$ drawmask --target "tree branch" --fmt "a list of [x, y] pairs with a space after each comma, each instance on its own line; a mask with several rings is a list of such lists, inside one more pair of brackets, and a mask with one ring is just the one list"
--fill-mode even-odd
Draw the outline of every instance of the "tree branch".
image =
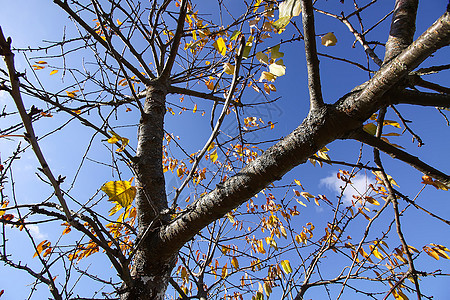
[[418, 4], [418, 0], [396, 0], [396, 3], [394, 13], [391, 24], [389, 37], [386, 44], [386, 48], [384, 62], [385, 63], [391, 60], [412, 43], [415, 30], [415, 23]]
[[438, 180], [442, 183], [449, 187], [450, 187], [450, 176], [438, 170], [423, 162], [418, 158], [404, 151], [389, 144], [362, 130], [356, 130], [350, 137], [371, 146], [384, 152], [394, 158], [402, 161], [410, 165], [421, 172]]
[[4, 56], [4, 60], [8, 70], [11, 86], [10, 94], [15, 103], [25, 128], [27, 133], [27, 139], [31, 145], [34, 152], [42, 168], [43, 172], [48, 178], [61, 205], [68, 221], [70, 223], [72, 219], [70, 212], [59, 185], [61, 184], [57, 181], [48, 165], [37, 141], [37, 138], [34, 132], [30, 116], [26, 111], [21, 97], [20, 88], [19, 75], [15, 69], [14, 62], [14, 55], [11, 50], [11, 39], [6, 40], [1, 28], [0, 26], [0, 54]]
[[267, 150], [260, 156], [245, 167], [238, 173], [192, 204], [181, 214], [169, 224], [160, 228], [159, 234], [152, 235], [150, 244], [155, 252], [161, 254], [161, 259], [169, 257], [208, 224], [221, 217], [253, 196], [273, 181], [278, 180], [286, 173], [294, 167], [304, 162], [311, 156], [328, 143], [339, 138], [345, 138], [351, 132], [361, 127], [362, 123], [380, 108], [387, 105], [387, 97], [382, 97], [387, 91], [436, 50], [447, 44], [450, 39], [450, 13], [446, 13], [415, 42], [394, 59], [383, 67], [376, 75], [363, 86], [362, 90], [356, 90], [344, 96], [333, 105], [327, 105], [317, 110], [307, 118], [290, 134], [278, 143]]
[[390, 104], [408, 104], [424, 106], [439, 107], [446, 108], [450, 108], [450, 94], [444, 94], [430, 93], [403, 89], [405, 90], [395, 90], [389, 93], [390, 97]]
[[321, 89], [320, 75], [319, 62], [317, 54], [316, 39], [313, 6], [311, 0], [301, 0], [302, 12], [302, 21], [303, 25], [306, 59], [308, 74], [308, 86], [310, 98], [310, 112], [315, 110], [319, 108], [324, 105]]
[[[214, 95], [210, 93], [205, 93], [180, 87], [172, 85], [168, 87], [168, 93], [186, 95], [195, 97], [214, 101], [222, 103], [224, 103], [226, 99]], [[242, 103], [235, 101], [231, 101], [231, 105], [232, 104], [236, 106], [241, 107], [244, 105]]]
[[172, 39], [172, 44], [169, 55], [166, 62], [160, 77], [164, 79], [164, 80], [169, 78], [175, 60], [178, 53], [178, 49], [182, 35], [183, 35], [183, 29], [185, 21], [186, 16], [187, 6], [188, 0], [182, 0], [179, 16], [178, 18], [176, 31], [174, 36]]
[[199, 163], [209, 147], [213, 141], [217, 136], [219, 132], [220, 127], [222, 124], [229, 107], [233, 95], [237, 85], [239, 81], [239, 72], [245, 46], [245, 38], [241, 36], [240, 40], [240, 44], [237, 55], [235, 59], [235, 68], [231, 85], [221, 113], [209, 138], [200, 152], [198, 156], [195, 157], [194, 162], [190, 171], [188, 175], [180, 187], [176, 190], [174, 199], [173, 200], [172, 209], [175, 209], [177, 205], [177, 200], [181, 192], [191, 179], [193, 175], [196, 170]]
[[139, 78], [143, 84], [148, 85], [150, 81], [150, 79], [146, 77], [121, 55], [117, 51], [113, 49], [109, 49], [108, 43], [99, 36], [80, 16], [72, 10], [66, 1], [54, 0], [53, 2], [59, 6], [65, 11], [92, 36], [92, 37], [107, 50], [111, 51], [111, 55], [112, 53], [114, 58], [115, 57], [119, 58], [120, 60], [135, 76]]

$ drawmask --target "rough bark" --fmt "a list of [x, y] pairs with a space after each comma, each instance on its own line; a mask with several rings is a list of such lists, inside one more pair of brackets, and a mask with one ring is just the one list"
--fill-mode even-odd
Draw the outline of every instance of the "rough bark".
[[391, 60], [412, 43], [415, 30], [416, 17], [418, 5], [418, 0], [397, 0], [395, 6], [394, 15], [392, 19], [390, 32], [388, 40], [386, 44], [386, 48], [384, 62], [385, 63]]
[[[167, 88], [165, 84], [157, 81], [147, 87], [147, 94], [144, 109], [144, 114], [141, 118], [138, 133], [138, 145], [134, 165], [137, 176], [137, 190], [136, 201], [138, 225], [138, 232], [142, 236], [149, 226], [159, 226], [168, 222], [169, 215], [161, 215], [162, 212], [168, 208], [162, 164], [162, 146], [164, 135], [164, 116], [166, 111], [165, 102]], [[161, 260], [158, 252], [152, 251], [151, 239], [145, 239], [137, 251], [133, 262], [132, 271], [132, 285], [124, 287], [124, 293], [120, 299], [126, 300], [137, 299], [163, 299], [169, 282], [171, 272], [175, 264], [177, 251], [171, 253]]]

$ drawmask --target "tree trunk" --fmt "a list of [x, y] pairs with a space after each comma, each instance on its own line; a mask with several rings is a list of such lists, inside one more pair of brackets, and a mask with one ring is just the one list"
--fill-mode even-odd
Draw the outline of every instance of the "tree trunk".
[[[166, 111], [165, 102], [167, 91], [166, 85], [157, 81], [147, 88], [147, 95], [138, 131], [138, 143], [136, 156], [134, 163], [137, 180], [137, 192], [136, 201], [139, 237], [143, 234], [149, 226], [158, 227], [169, 222], [169, 215], [160, 216], [160, 213], [168, 208], [162, 164], [162, 149], [164, 134], [164, 116]], [[139, 248], [134, 259], [132, 269], [132, 282], [127, 285], [121, 298], [129, 300], [163, 299], [167, 288], [171, 273], [176, 261], [176, 252], [162, 260], [159, 254], [151, 250], [152, 236], [159, 231], [151, 231]]]

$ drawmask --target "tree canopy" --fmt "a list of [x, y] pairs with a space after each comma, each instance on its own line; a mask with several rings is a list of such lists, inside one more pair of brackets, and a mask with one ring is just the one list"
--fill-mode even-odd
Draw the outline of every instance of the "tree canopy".
[[[38, 37], [45, 42], [17, 46], [7, 16], [0, 25], [0, 54], [5, 62], [0, 68], [0, 99], [1, 103], [0, 218], [1, 229], [0, 256], [4, 272], [15, 271], [0, 285], [0, 297], [71, 299], [344, 299], [352, 298], [397, 299], [444, 297], [448, 276], [448, 190], [450, 186], [447, 157], [450, 101], [445, 47], [450, 43], [450, 17], [446, 1], [422, 2], [415, 0], [377, 1], [269, 0], [234, 1], [156, 0], [142, 2], [130, 0], [54, 0], [42, 5], [35, 17], [45, 23], [45, 7], [58, 8], [58, 15], [48, 15], [53, 31]], [[30, 33], [33, 25], [24, 24]], [[52, 41], [55, 33], [62, 37]]]

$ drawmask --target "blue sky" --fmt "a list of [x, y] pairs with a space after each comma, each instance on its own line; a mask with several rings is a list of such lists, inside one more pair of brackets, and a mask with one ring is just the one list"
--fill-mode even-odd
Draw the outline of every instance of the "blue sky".
[[[43, 40], [57, 41], [62, 38], [64, 25], [68, 36], [74, 33], [74, 27], [61, 10], [50, 1], [34, 0], [0, 0], [0, 25], [5, 35], [12, 36], [14, 47], [22, 47], [43, 45]], [[268, 139], [285, 136], [298, 126], [308, 112], [308, 98], [306, 69], [302, 42], [284, 46], [279, 50], [285, 53], [286, 75], [277, 79], [275, 96], [281, 96], [274, 106], [248, 111], [246, 116], [260, 116], [266, 121], [278, 122], [274, 130], [265, 133]], [[441, 115], [433, 108], [422, 108], [400, 105], [399, 109], [404, 117], [415, 121], [410, 125], [424, 140], [425, 146], [419, 148], [411, 142], [411, 137], [407, 134], [401, 137], [392, 137], [390, 141], [402, 145], [411, 153], [445, 172], [449, 167], [448, 150], [450, 146], [449, 129]], [[63, 130], [64, 134], [56, 134], [45, 139], [41, 146], [54, 172], [68, 176], [67, 185], [74, 175], [93, 132], [74, 122]], [[349, 65], [320, 57], [322, 86], [325, 102], [332, 103], [356, 86], [368, 79], [367, 73]], [[166, 130], [180, 137], [180, 142], [192, 153], [201, 148], [209, 135], [209, 102], [193, 99], [206, 113], [204, 117], [186, 112], [179, 116], [166, 115]], [[326, 194], [329, 199], [336, 199], [340, 184], [336, 179], [336, 173], [341, 166], [314, 167], [309, 162], [288, 173], [280, 184], [289, 183], [298, 178], [307, 191], [314, 195]], [[448, 227], [409, 208], [407, 216], [402, 220], [407, 240], [417, 248], [432, 242], [449, 246]], [[17, 197], [25, 203], [35, 202], [51, 194], [51, 190], [36, 179], [35, 172], [37, 164], [33, 154], [27, 151], [14, 169]], [[352, 48], [354, 37], [340, 22], [316, 13], [316, 33], [321, 34], [334, 31], [339, 43], [334, 47], [318, 46], [320, 52], [342, 57], [351, 56], [365, 66], [365, 58], [359, 44]], [[90, 197], [104, 182], [118, 178], [112, 176], [110, 169], [87, 161], [79, 176], [79, 182], [71, 193], [81, 198]], [[404, 193], [413, 198], [421, 188], [420, 173], [402, 163], [383, 155], [387, 171], [398, 183]], [[28, 293], [26, 285], [32, 281], [25, 274], [2, 266], [0, 279], [0, 290], [4, 289], [16, 299], [24, 299]], [[416, 37], [432, 24], [443, 12], [447, 2], [443, 0], [420, 1]], [[427, 187], [419, 199], [421, 205], [445, 218], [450, 212], [448, 204], [449, 192], [436, 191], [433, 187]], [[354, 162], [360, 148], [360, 143], [349, 141], [335, 141], [328, 146], [331, 159]], [[448, 280], [423, 278], [422, 283], [426, 294], [442, 299], [448, 295]], [[15, 243], [11, 243], [10, 250], [16, 259], [31, 258], [33, 251], [27, 248], [26, 236], [14, 235]], [[332, 212], [326, 208], [311, 206], [302, 211], [302, 224], [310, 221], [319, 223]], [[438, 269], [449, 270], [449, 261], [442, 259], [438, 262], [423, 253], [418, 261], [418, 269], [434, 270]], [[64, 122], [65, 116], [56, 115], [40, 122], [36, 129], [40, 136]], [[45, 239], [61, 229], [43, 225], [31, 230], [37, 240]], [[448, 49], [440, 51], [424, 63], [421, 67], [448, 63]], [[386, 42], [390, 19], [388, 19], [369, 37], [382, 42]], [[65, 84], [55, 78], [39, 73], [41, 80], [49, 90], [56, 90]], [[346, 6], [341, 6], [338, 0], [318, 1], [319, 7], [336, 8], [351, 11], [352, 5], [346, 1]], [[2, 140], [1, 145], [2, 161], [15, 148], [17, 140], [10, 141]], [[119, 123], [134, 124], [138, 122], [136, 109], [131, 113], [119, 115]], [[98, 137], [96, 149], [90, 153], [90, 158], [104, 160], [105, 150]], [[373, 13], [363, 15], [368, 27], [381, 17], [383, 11], [375, 9]], [[355, 180], [359, 189], [364, 189], [366, 184], [374, 180], [372, 175], [368, 173], [368, 177], [360, 175]], [[426, 78], [444, 85], [449, 84], [448, 72]], [[27, 69], [27, 75], [32, 76], [21, 54], [16, 54], [16, 69], [21, 70]], [[260, 96], [250, 89], [242, 102], [259, 101]], [[11, 99], [0, 91], [0, 107], [7, 105], [12, 110]], [[373, 161], [371, 148], [365, 147], [362, 163]], [[135, 128], [121, 130], [135, 145]], [[208, 1], [201, 10], [217, 12], [217, 4]], [[295, 32], [291, 25], [284, 34], [273, 38], [273, 43]], [[47, 296], [46, 288], [41, 288], [35, 299]], [[169, 175], [167, 179], [167, 185], [181, 183]], [[0, 127], [7, 126], [11, 119], [0, 119]], [[178, 96], [173, 95], [168, 100], [179, 104]], [[390, 112], [386, 118], [396, 120], [396, 116]], [[378, 47], [377, 54], [382, 57], [383, 47]], [[400, 133], [402, 129], [388, 128], [393, 132]], [[25, 97], [29, 107], [34, 100]], [[233, 124], [233, 120], [227, 119], [224, 125]], [[315, 292], [311, 291], [310, 297], [315, 299]], [[102, 260], [103, 256], [99, 254], [96, 259]], [[345, 195], [344, 199], [350, 199], [351, 195]], [[394, 237], [392, 245], [398, 244]], [[72, 61], [77, 66], [81, 61]], [[30, 259], [31, 266], [37, 264]], [[295, 21], [300, 24], [300, 16]], [[270, 143], [261, 147], [269, 147]], [[102, 265], [108, 267], [108, 262]]]

